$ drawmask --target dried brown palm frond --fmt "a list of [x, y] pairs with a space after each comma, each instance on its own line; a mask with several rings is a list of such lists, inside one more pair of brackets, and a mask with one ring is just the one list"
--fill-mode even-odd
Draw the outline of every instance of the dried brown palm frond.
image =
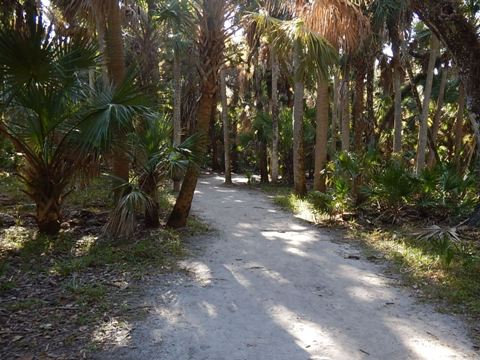
[[370, 33], [370, 24], [369, 20], [363, 13], [361, 8], [350, 1], [346, 0], [314, 0], [309, 9], [303, 14], [307, 25], [311, 30], [316, 32], [326, 39], [334, 46], [347, 52], [352, 52], [359, 48]]

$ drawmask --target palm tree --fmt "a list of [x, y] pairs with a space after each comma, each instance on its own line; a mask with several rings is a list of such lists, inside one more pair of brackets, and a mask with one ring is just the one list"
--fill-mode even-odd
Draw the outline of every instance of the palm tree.
[[271, 79], [271, 94], [270, 109], [272, 120], [272, 139], [271, 162], [271, 179], [274, 184], [278, 181], [279, 173], [279, 114], [278, 93], [278, 89], [279, 67], [277, 55], [274, 47], [271, 45], [270, 50], [271, 72], [272, 72]]
[[12, 142], [18, 152], [24, 156], [25, 166], [20, 169], [20, 178], [25, 186], [25, 192], [37, 205], [36, 218], [40, 233], [56, 235], [60, 229], [62, 204], [76, 175], [82, 172], [88, 172], [99, 153], [107, 148], [113, 129], [117, 131], [143, 108], [139, 97], [131, 86], [120, 86], [115, 90], [110, 87], [99, 90], [84, 91], [89, 86], [82, 79], [82, 73], [94, 66], [96, 59], [96, 47], [86, 40], [73, 38], [66, 40], [62, 36], [57, 37], [45, 30], [41, 21], [25, 31], [6, 29], [0, 31], [0, 76], [3, 80], [0, 132]]
[[270, 39], [272, 45], [280, 56], [284, 59], [293, 54], [294, 101], [293, 112], [293, 155], [294, 185], [295, 193], [299, 195], [305, 195], [307, 191], [305, 175], [305, 162], [303, 138], [304, 89], [305, 71], [308, 68], [320, 76], [327, 77], [329, 66], [337, 62], [337, 52], [327, 41], [306, 27], [305, 21], [299, 18], [291, 20], [280, 20], [262, 13], [249, 15], [250, 20], [255, 23], [260, 32], [265, 32]]
[[[469, 117], [473, 127], [477, 143], [480, 143], [480, 84], [478, 81], [478, 75], [480, 72], [480, 40], [476, 26], [464, 13], [460, 2], [454, 2], [446, 0], [410, 0], [411, 8], [427, 25], [446, 46], [452, 55], [452, 57], [459, 70], [459, 76], [465, 89], [466, 101]], [[470, 225], [478, 225], [480, 222], [480, 205], [472, 215], [470, 219]], [[480, 147], [477, 147], [477, 157], [476, 161], [477, 171], [480, 171]]]
[[323, 78], [319, 77], [317, 84], [316, 116], [316, 136], [315, 157], [314, 190], [322, 192], [326, 192], [326, 185], [325, 166], [327, 162], [328, 151], [327, 146], [323, 145], [328, 143], [328, 129], [329, 121], [328, 123], [329, 107], [329, 90], [328, 83]]
[[[99, 47], [102, 51], [104, 58], [108, 83], [116, 87], [120, 86], [125, 79], [126, 71], [124, 41], [122, 33], [122, 19], [120, 6], [118, 0], [106, 0], [102, 1], [86, 0], [75, 0], [71, 1], [61, 0], [57, 0], [58, 5], [62, 7], [70, 19], [74, 18], [76, 14], [81, 13], [94, 18], [98, 34]], [[113, 154], [111, 154], [112, 162], [112, 169], [114, 176], [113, 186], [116, 200], [120, 199], [122, 194], [118, 191], [123, 183], [128, 183], [130, 166], [128, 159], [127, 149], [120, 148]], [[123, 136], [119, 131], [120, 143], [126, 143], [126, 139], [121, 137]]]
[[416, 169], [417, 175], [421, 174], [425, 167], [427, 142], [428, 138], [428, 123], [429, 107], [431, 96], [434, 73], [436, 60], [438, 56], [439, 46], [439, 39], [432, 33], [431, 39], [430, 54], [427, 72], [427, 78], [424, 91], [424, 97], [421, 117], [420, 118], [420, 126], [418, 138]]
[[224, 149], [225, 171], [225, 184], [232, 184], [231, 154], [230, 133], [230, 122], [228, 112], [227, 86], [226, 83], [226, 71], [224, 66], [220, 71], [220, 92], [222, 112], [221, 113], [223, 127], [224, 137]]
[[[173, 87], [174, 93], [173, 100], [173, 141], [175, 146], [179, 146], [182, 141], [182, 64], [181, 57], [185, 49], [185, 39], [187, 35], [192, 29], [192, 24], [190, 18], [192, 15], [189, 6], [188, 1], [169, 1], [161, 5], [158, 11], [156, 18], [164, 27], [168, 37], [168, 44], [173, 50], [172, 72], [173, 76]], [[174, 178], [174, 191], [177, 192], [180, 190], [180, 178]]]
[[[350, 54], [356, 52], [370, 32], [367, 19], [363, 14], [360, 8], [348, 1], [320, 1], [316, 0], [304, 15], [310, 28], [326, 39], [337, 49]], [[314, 189], [320, 191], [326, 191], [324, 174], [328, 151], [328, 116], [329, 110], [328, 77], [319, 75], [317, 79], [317, 100], [324, 103], [317, 103], [317, 133], [315, 147], [315, 168]], [[345, 57], [345, 71], [347, 75], [343, 87], [342, 141], [342, 149], [347, 152], [350, 143], [349, 130], [350, 123], [349, 106], [349, 91], [348, 84], [349, 70], [348, 57]], [[361, 140], [363, 125], [362, 116], [363, 108], [364, 76], [366, 67], [363, 62], [360, 67], [361, 71], [357, 71], [356, 93], [354, 111], [356, 118], [356, 127], [360, 126], [356, 133]], [[342, 14], [342, 16], [332, 16], [332, 14]]]
[[[224, 25], [226, 19], [229, 15], [231, 7], [230, 2], [221, 0], [199, 0], [196, 6], [195, 11], [196, 17], [194, 21], [198, 30], [195, 41], [198, 53], [198, 70], [201, 78], [200, 91], [201, 95], [199, 100], [196, 119], [196, 131], [202, 135], [204, 140], [200, 148], [202, 154], [206, 153], [207, 142], [207, 138], [213, 102], [215, 101], [218, 73], [223, 60], [223, 55], [225, 47], [225, 40], [228, 35]], [[193, 165], [189, 165], [179, 194], [176, 203], [166, 225], [174, 228], [185, 227], [190, 210], [199, 174], [199, 169]]]
[[401, 35], [408, 17], [407, 14], [407, 2], [404, 0], [374, 0], [370, 6], [370, 10], [373, 14], [373, 25], [377, 33], [381, 33], [385, 26], [388, 31], [388, 35], [391, 41], [393, 57], [392, 61], [393, 75], [394, 109], [394, 129], [393, 152], [399, 154], [402, 150], [402, 135], [403, 129], [401, 77], [402, 79], [402, 63], [401, 54], [403, 39]]

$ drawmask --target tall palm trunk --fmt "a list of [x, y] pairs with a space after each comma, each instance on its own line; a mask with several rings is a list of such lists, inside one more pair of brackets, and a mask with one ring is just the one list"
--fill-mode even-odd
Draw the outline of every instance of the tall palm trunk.
[[[256, 144], [257, 161], [260, 173], [260, 179], [261, 183], [265, 184], [269, 182], [268, 171], [267, 145], [264, 140], [265, 136], [264, 132], [259, 130], [257, 133]], [[254, 88], [256, 100], [256, 108], [257, 116], [264, 111], [264, 102], [262, 90], [262, 73], [258, 64], [259, 59], [259, 55], [257, 52], [255, 59], [256, 67], [255, 65], [254, 80]]]
[[431, 96], [434, 73], [436, 59], [439, 48], [439, 41], [437, 37], [432, 34], [430, 55], [427, 72], [427, 78], [424, 93], [424, 98], [420, 123], [417, 152], [416, 172], [418, 176], [424, 169], [425, 167], [426, 150], [428, 138], [428, 123], [429, 107]]
[[331, 154], [335, 154], [337, 150], [337, 137], [338, 125], [341, 119], [340, 108], [340, 83], [338, 75], [335, 73], [334, 77], [333, 88], [333, 106], [332, 111], [331, 132], [331, 136], [330, 140], [331, 144], [330, 148]]
[[[190, 210], [199, 174], [199, 170], [198, 166], [191, 164], [188, 167], [178, 196], [174, 208], [169, 217], [167, 224], [168, 227], [177, 228], [185, 227]], [[209, 123], [213, 104], [215, 100], [215, 91], [216, 83], [214, 75], [212, 74], [202, 87], [202, 93], [197, 112], [197, 131], [205, 136], [208, 134]], [[207, 141], [205, 141], [202, 145], [201, 153], [206, 150]]]
[[[173, 68], [174, 97], [173, 112], [173, 142], [174, 146], [180, 146], [182, 139], [181, 110], [181, 66], [179, 53], [178, 49], [174, 49]], [[180, 190], [180, 183], [181, 179], [176, 178], [173, 179], [174, 183], [174, 191], [177, 192]]]
[[458, 109], [455, 126], [455, 146], [454, 161], [458, 169], [461, 164], [461, 153], [463, 146], [463, 142], [464, 134], [463, 129], [464, 125], [465, 103], [465, 90], [464, 86], [460, 82], [459, 90]]
[[371, 56], [370, 61], [367, 66], [367, 79], [366, 84], [367, 96], [366, 100], [367, 126], [367, 132], [368, 146], [373, 149], [375, 145], [375, 133], [376, 123], [374, 106], [375, 86], [374, 87], [375, 79], [375, 56]]
[[215, 127], [216, 121], [217, 110], [216, 106], [218, 101], [215, 99], [212, 103], [212, 109], [211, 109], [209, 134], [210, 138], [211, 156], [211, 167], [214, 172], [220, 170], [220, 167], [218, 159], [217, 136]]
[[326, 192], [326, 185], [325, 166], [327, 162], [328, 144], [328, 129], [329, 123], [328, 119], [329, 111], [329, 95], [328, 82], [320, 76], [317, 80], [316, 118], [316, 129], [315, 152], [314, 190], [322, 192]]
[[350, 149], [350, 101], [349, 78], [349, 69], [345, 69], [344, 79], [342, 82], [342, 90], [341, 94], [342, 108], [341, 131], [341, 147], [343, 152], [348, 152]]
[[[107, 23], [106, 40], [106, 58], [108, 72], [110, 81], [114, 87], [120, 86], [124, 80], [126, 71], [125, 66], [125, 59], [123, 39], [122, 35], [120, 10], [118, 1], [114, 0], [108, 0], [108, 10], [106, 19]], [[118, 146], [113, 155], [113, 174], [118, 180], [114, 183], [115, 191], [115, 197], [117, 200], [123, 195], [118, 186], [129, 181], [129, 160], [126, 149], [122, 146]], [[119, 128], [116, 134], [118, 144], [126, 144], [126, 138]]]
[[[200, 97], [197, 110], [196, 119], [196, 130], [202, 135], [204, 140], [199, 145], [198, 151], [203, 155], [206, 151], [208, 143], [208, 133], [212, 110], [215, 99], [215, 94], [216, 90], [219, 67], [222, 60], [225, 43], [225, 34], [223, 30], [227, 2], [220, 0], [209, 0], [201, 3], [198, 13], [199, 34], [198, 35], [199, 67], [201, 70], [202, 78], [200, 88]], [[194, 164], [190, 164], [186, 172], [182, 186], [174, 207], [168, 219], [167, 226], [177, 228], [186, 226], [187, 220], [190, 210], [199, 174], [199, 170], [198, 166]]]
[[222, 115], [224, 146], [225, 173], [225, 184], [232, 184], [231, 165], [231, 158], [230, 129], [230, 123], [228, 113], [228, 109], [226, 87], [226, 79], [225, 70], [223, 67], [220, 72], [220, 91], [221, 95]]
[[302, 48], [299, 40], [296, 40], [294, 47], [294, 88], [293, 128], [293, 159], [294, 181], [294, 190], [296, 194], [302, 196], [307, 193], [305, 173], [304, 139], [303, 119], [304, 113], [304, 73], [301, 62], [302, 62]]
[[278, 181], [279, 171], [279, 119], [278, 96], [278, 85], [279, 67], [277, 57], [274, 50], [271, 46], [271, 69], [272, 73], [271, 84], [271, 106], [272, 128], [272, 142], [271, 165], [271, 174], [272, 182], [275, 183]]
[[364, 151], [364, 146], [363, 135], [365, 131], [364, 111], [365, 105], [364, 99], [365, 87], [366, 64], [361, 59], [355, 67], [356, 76], [355, 83], [355, 91], [353, 107], [354, 136], [354, 151], [358, 154]]
[[106, 25], [104, 13], [103, 8], [99, 8], [94, 11], [95, 15], [95, 22], [100, 53], [104, 56], [102, 63], [102, 80], [105, 87], [109, 83], [107, 66], [106, 65], [106, 59], [107, 55], [106, 50]]
[[[436, 148], [437, 144], [438, 133], [440, 129], [441, 123], [442, 112], [445, 99], [445, 94], [446, 86], [448, 78], [448, 67], [447, 64], [442, 71], [441, 80], [438, 97], [436, 110], [431, 129], [432, 141], [432, 145], [431, 143], [432, 148]], [[430, 168], [435, 164], [435, 156], [433, 151], [429, 151], [428, 159], [427, 163]]]
[[401, 153], [402, 149], [403, 122], [402, 115], [402, 103], [401, 76], [402, 78], [401, 69], [401, 50], [402, 40], [400, 26], [400, 19], [391, 19], [394, 20], [387, 25], [390, 37], [392, 41], [393, 65], [393, 74], [394, 96], [394, 128], [393, 151], [395, 153]]
[[402, 98], [401, 81], [400, 58], [400, 48], [401, 47], [397, 46], [393, 48], [397, 50], [394, 53], [394, 68], [393, 72], [394, 94], [394, 130], [393, 153], [402, 153], [402, 137], [403, 129], [402, 106]]

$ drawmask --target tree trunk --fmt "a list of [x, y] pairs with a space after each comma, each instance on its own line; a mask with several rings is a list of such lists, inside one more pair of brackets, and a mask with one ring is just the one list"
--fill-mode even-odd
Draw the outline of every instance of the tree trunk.
[[54, 236], [58, 234], [60, 230], [61, 219], [61, 204], [60, 200], [58, 196], [54, 196], [47, 199], [43, 196], [41, 200], [36, 201], [37, 206], [36, 215], [36, 219], [39, 230], [40, 233], [49, 236]]
[[225, 184], [232, 184], [231, 165], [231, 160], [230, 127], [230, 123], [228, 113], [226, 86], [226, 77], [225, 70], [223, 67], [220, 72], [220, 91], [221, 95], [222, 115], [224, 145], [225, 179]]
[[401, 55], [402, 35], [400, 24], [400, 19], [397, 18], [387, 24], [389, 34], [392, 44], [393, 62], [393, 74], [394, 96], [394, 128], [393, 149], [393, 153], [398, 154], [402, 152], [403, 120], [402, 115], [402, 104], [401, 81], [402, 74], [401, 63]]
[[[418, 15], [448, 48], [459, 71], [460, 78], [465, 88], [466, 100], [466, 105], [469, 112], [469, 117], [475, 130], [478, 129], [480, 122], [480, 83], [478, 80], [480, 77], [480, 40], [478, 36], [476, 26], [465, 17], [461, 3], [448, 0], [411, 0], [411, 7]], [[470, 223], [472, 225], [478, 225], [478, 221], [474, 221], [480, 218], [480, 205], [472, 216]], [[477, 170], [480, 169], [480, 146], [477, 146], [477, 159], [476, 163]], [[476, 132], [477, 143], [480, 143], [480, 132]], [[480, 176], [477, 176], [478, 181], [480, 182]]]
[[150, 197], [151, 203], [147, 205], [144, 212], [145, 222], [145, 226], [148, 228], [157, 228], [160, 226], [159, 211], [158, 195], [157, 190], [157, 184], [155, 176], [150, 176], [146, 175], [148, 176], [143, 176], [139, 179], [139, 183], [142, 191]]
[[364, 103], [364, 99], [365, 85], [364, 81], [366, 73], [366, 64], [363, 60], [359, 60], [355, 67], [356, 76], [355, 83], [355, 93], [353, 107], [354, 136], [354, 149], [357, 154], [364, 152], [365, 148], [363, 139], [363, 135], [365, 131], [364, 110], [365, 107]]
[[341, 117], [340, 110], [340, 82], [337, 74], [335, 73], [334, 77], [333, 90], [333, 102], [332, 115], [331, 128], [331, 132], [330, 143], [331, 141], [330, 149], [331, 155], [335, 154], [337, 150], [337, 132]]
[[400, 53], [398, 52], [394, 57], [394, 71], [393, 75], [394, 79], [394, 133], [393, 152], [398, 154], [402, 152], [402, 137], [403, 129], [402, 106], [401, 76], [400, 63]]
[[278, 83], [279, 67], [277, 58], [273, 47], [271, 47], [271, 66], [272, 70], [271, 87], [271, 105], [272, 127], [272, 142], [271, 165], [271, 179], [273, 183], [278, 182], [279, 170], [279, 118], [278, 95]]
[[421, 174], [425, 167], [426, 150], [428, 138], [428, 129], [429, 107], [431, 96], [434, 73], [435, 65], [438, 54], [439, 46], [438, 38], [432, 33], [430, 54], [427, 72], [427, 78], [424, 93], [424, 98], [421, 117], [420, 118], [420, 126], [418, 140], [417, 152], [416, 171], [417, 175]]
[[[177, 228], [185, 227], [186, 225], [191, 206], [199, 174], [199, 169], [197, 165], [190, 164], [187, 169], [182, 186], [174, 207], [169, 217], [167, 224], [168, 227]], [[202, 93], [197, 112], [197, 128], [196, 130], [206, 138], [208, 131], [212, 108], [212, 105], [215, 100], [215, 88], [216, 84], [214, 75], [212, 73], [206, 83], [202, 88]], [[200, 152], [204, 153], [206, 149], [207, 144], [206, 140], [201, 147]]]
[[464, 134], [463, 129], [464, 125], [465, 103], [465, 91], [463, 86], [460, 82], [459, 88], [458, 109], [455, 126], [455, 146], [454, 161], [458, 170], [461, 165], [461, 153], [463, 146], [463, 142]]
[[305, 174], [304, 138], [303, 132], [304, 100], [304, 71], [301, 63], [302, 59], [302, 48], [299, 40], [296, 40], [294, 47], [294, 77], [295, 81], [294, 90], [293, 128], [293, 159], [294, 181], [294, 190], [297, 195], [302, 196], [306, 195], [307, 192]]
[[[173, 67], [173, 75], [174, 93], [173, 116], [173, 142], [174, 146], [179, 146], [182, 141], [182, 135], [181, 112], [181, 72], [181, 64], [179, 55], [177, 49], [174, 50]], [[174, 191], [177, 192], [180, 190], [180, 179], [174, 179]]]
[[375, 131], [377, 123], [375, 116], [374, 102], [375, 90], [375, 60], [376, 60], [375, 56], [371, 56], [371, 61], [368, 65], [367, 72], [367, 80], [366, 84], [367, 96], [366, 102], [367, 122], [367, 135], [368, 145], [371, 149], [375, 148]]
[[[446, 86], [448, 78], [448, 65], [446, 65], [442, 71], [441, 80], [438, 97], [436, 110], [431, 130], [432, 138], [432, 147], [437, 148], [437, 143], [438, 133], [440, 129], [441, 123], [442, 112], [445, 98], [445, 94]], [[433, 151], [429, 151], [429, 154], [427, 163], [430, 168], [435, 164], [435, 156]]]
[[[118, 1], [112, 0], [108, 0], [108, 7], [106, 33], [106, 58], [108, 73], [110, 81], [114, 87], [119, 87], [125, 79], [125, 60], [124, 47], [122, 33], [122, 27], [120, 11]], [[125, 147], [126, 139], [122, 131], [116, 131], [117, 144], [123, 144], [116, 148], [113, 157], [113, 174], [117, 180], [114, 183], [115, 197], [118, 202], [122, 195], [121, 185], [129, 182], [129, 158]]]
[[[196, 115], [196, 130], [203, 138], [198, 150], [200, 154], [204, 155], [207, 149], [208, 141], [208, 133], [212, 110], [217, 84], [216, 80], [218, 76], [219, 67], [222, 60], [225, 44], [225, 34], [223, 30], [226, 7], [226, 3], [221, 0], [211, 0], [200, 3], [199, 16], [202, 18], [199, 24], [198, 44], [199, 62], [198, 66], [202, 75], [200, 89], [200, 97]], [[186, 226], [199, 174], [199, 169], [197, 164], [190, 164], [187, 169], [181, 189], [174, 207], [167, 222], [167, 226], [177, 228]]]
[[341, 146], [343, 152], [348, 152], [350, 149], [350, 101], [349, 78], [349, 71], [348, 66], [346, 66], [344, 78], [342, 82], [342, 91], [341, 100], [342, 104], [341, 135]]
[[328, 129], [329, 123], [328, 119], [329, 111], [329, 95], [328, 82], [320, 76], [317, 80], [316, 118], [316, 129], [315, 152], [314, 190], [322, 192], [326, 192], [326, 185], [325, 166], [327, 162], [328, 144]]

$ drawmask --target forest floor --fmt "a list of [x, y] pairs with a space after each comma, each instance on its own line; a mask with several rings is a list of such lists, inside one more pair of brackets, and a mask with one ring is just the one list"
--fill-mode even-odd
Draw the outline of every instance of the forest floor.
[[316, 227], [276, 207], [268, 196], [244, 186], [244, 178], [235, 178], [235, 186], [225, 186], [220, 176], [210, 176], [200, 179], [193, 205], [193, 213], [218, 230], [188, 239], [186, 246], [192, 255], [180, 265], [187, 270], [184, 274], [171, 274], [147, 289], [143, 304], [151, 309], [145, 319], [132, 324], [130, 336], [109, 350], [98, 354], [97, 359], [232, 360], [365, 359], [473, 359], [479, 356], [468, 336], [467, 326], [458, 318], [437, 312], [433, 306], [419, 301], [415, 290], [402, 285], [401, 277], [390, 271], [384, 261], [366, 253], [360, 246], [345, 239], [341, 231]]
[[[208, 231], [207, 227], [193, 218], [189, 219], [188, 227], [179, 232], [164, 229], [146, 230], [139, 224], [135, 237], [121, 243], [108, 241], [102, 235], [110, 208], [110, 182], [104, 178], [97, 179], [86, 187], [76, 189], [67, 199], [64, 209], [64, 222], [60, 234], [54, 239], [37, 234], [35, 221], [31, 214], [36, 207], [20, 190], [18, 179], [10, 173], [0, 172], [0, 359], [43, 360], [69, 360], [88, 359], [101, 349], [113, 347], [129, 338], [133, 321], [138, 321], [148, 315], [151, 309], [143, 304], [146, 289], [157, 286], [159, 279], [183, 271], [178, 266], [178, 260], [187, 255], [181, 240], [192, 235]], [[161, 217], [166, 217], [175, 199], [168, 191], [162, 190], [159, 198], [165, 211]]]

